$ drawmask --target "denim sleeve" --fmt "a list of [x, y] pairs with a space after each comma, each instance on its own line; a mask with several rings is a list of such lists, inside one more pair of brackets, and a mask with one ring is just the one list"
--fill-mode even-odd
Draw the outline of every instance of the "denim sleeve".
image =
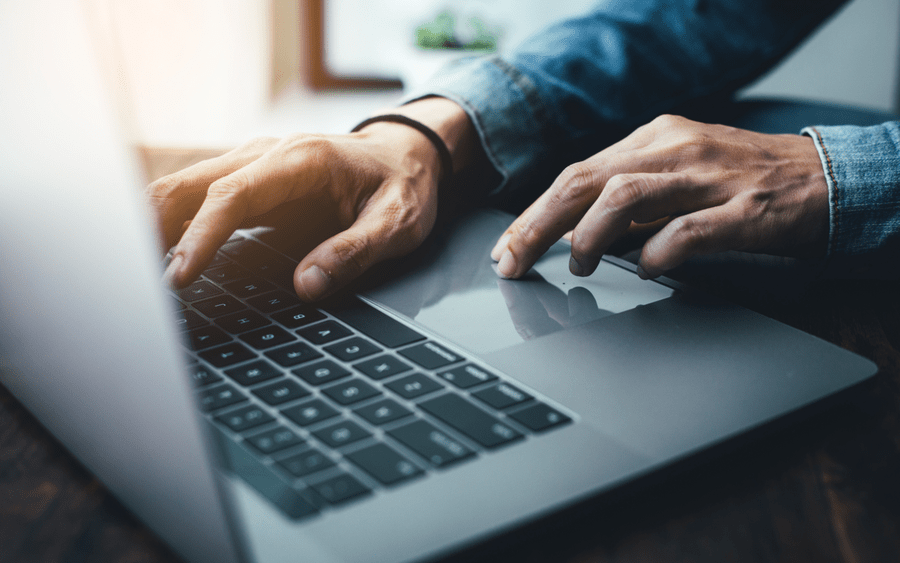
[[884, 278], [900, 276], [900, 156], [900, 122], [894, 121], [871, 127], [843, 126], [818, 126], [806, 128], [801, 132], [813, 138], [823, 164], [829, 191], [830, 223], [828, 250], [823, 275], [827, 277], [851, 277]]
[[507, 56], [461, 59], [443, 70], [411, 99], [424, 95], [440, 95], [454, 100], [465, 109], [473, 121], [489, 159], [501, 179], [485, 188], [495, 203], [503, 205], [511, 198], [528, 202], [544, 190], [565, 165], [582, 160], [630, 132], [635, 127], [690, 100], [731, 93], [768, 69], [841, 5], [843, 0], [611, 0], [602, 2], [589, 14], [548, 27]]

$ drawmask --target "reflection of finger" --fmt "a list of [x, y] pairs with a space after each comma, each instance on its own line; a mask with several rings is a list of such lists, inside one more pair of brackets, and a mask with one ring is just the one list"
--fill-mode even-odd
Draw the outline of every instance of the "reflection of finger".
[[653, 278], [679, 265], [692, 256], [730, 250], [741, 250], [747, 237], [747, 228], [740, 203], [733, 200], [724, 205], [705, 209], [675, 218], [658, 233], [649, 239], [643, 248], [639, 262], [639, 273], [643, 277]]
[[498, 286], [504, 298], [510, 317], [517, 332], [524, 340], [530, 340], [536, 337], [558, 331], [561, 327], [560, 323], [554, 321], [540, 298], [541, 291], [533, 285], [509, 280], [498, 280]]
[[569, 290], [567, 297], [568, 311], [569, 317], [574, 320], [582, 319], [586, 316], [594, 317], [599, 308], [593, 294], [588, 289], [578, 286]]
[[585, 276], [591, 274], [596, 268], [601, 257], [613, 242], [621, 236], [634, 221], [641, 223], [650, 222], [669, 215], [692, 211], [717, 202], [709, 201], [708, 191], [702, 183], [691, 177], [680, 173], [662, 173], [658, 174], [620, 174], [610, 179], [603, 191], [575, 228], [573, 236], [571, 269], [573, 274]]
[[315, 301], [323, 298], [342, 288], [377, 263], [387, 259], [404, 255], [418, 247], [430, 231], [435, 219], [434, 209], [429, 202], [423, 203], [421, 208], [409, 209], [404, 213], [399, 210], [394, 199], [383, 197], [371, 205], [349, 228], [322, 242], [301, 261], [296, 270], [294, 285], [298, 295], [304, 300]]

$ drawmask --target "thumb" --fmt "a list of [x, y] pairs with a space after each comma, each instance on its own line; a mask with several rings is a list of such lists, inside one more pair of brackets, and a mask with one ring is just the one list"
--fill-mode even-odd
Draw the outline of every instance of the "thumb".
[[434, 220], [419, 219], [428, 227], [414, 223], [399, 225], [394, 222], [390, 214], [372, 213], [361, 217], [350, 227], [326, 240], [310, 252], [297, 266], [294, 276], [294, 287], [297, 294], [303, 301], [317, 301], [334, 293], [348, 284], [376, 264], [384, 260], [404, 255], [418, 247], [430, 230]]

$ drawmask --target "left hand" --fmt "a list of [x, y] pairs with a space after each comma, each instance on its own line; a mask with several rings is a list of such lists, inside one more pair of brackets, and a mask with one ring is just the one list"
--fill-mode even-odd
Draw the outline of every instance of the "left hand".
[[586, 160], [569, 166], [540, 198], [512, 223], [491, 253], [503, 277], [520, 278], [554, 242], [573, 228], [570, 270], [581, 277], [591, 274], [610, 245], [632, 225], [649, 223], [667, 217], [672, 219], [644, 244], [637, 269], [642, 278], [655, 278], [694, 255], [734, 250], [807, 257], [825, 254], [829, 223], [828, 187], [813, 139], [797, 135], [767, 135], [719, 125], [704, 124], [673, 116], [661, 116], [612, 146]]

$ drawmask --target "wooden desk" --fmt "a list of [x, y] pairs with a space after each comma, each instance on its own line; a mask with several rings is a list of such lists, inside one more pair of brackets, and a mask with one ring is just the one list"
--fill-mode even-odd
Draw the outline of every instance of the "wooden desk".
[[[712, 286], [714, 290], [756, 310], [870, 358], [880, 366], [880, 374], [859, 388], [848, 405], [830, 409], [728, 453], [611, 504], [601, 504], [583, 515], [542, 526], [536, 533], [482, 553], [484, 560], [597, 562], [630, 561], [679, 562], [841, 561], [851, 563], [900, 561], [900, 282], [832, 281], [816, 284], [802, 295], [788, 301], [731, 287]], [[131, 515], [39, 425], [4, 388], [0, 387], [0, 562], [171, 562], [176, 556]], [[187, 165], [199, 156], [194, 151], [143, 151], [152, 178]]]

